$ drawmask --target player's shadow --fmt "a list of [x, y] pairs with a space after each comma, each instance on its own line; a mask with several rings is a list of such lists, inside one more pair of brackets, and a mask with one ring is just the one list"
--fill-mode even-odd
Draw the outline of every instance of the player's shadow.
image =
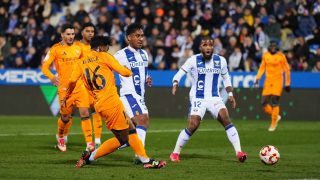
[[197, 154], [194, 153], [190, 154], [184, 154], [180, 157], [182, 158], [191, 159], [207, 159], [218, 160], [222, 160], [222, 158], [218, 156], [211, 155]]
[[264, 172], [262, 173], [271, 172], [277, 172], [273, 170], [271, 170], [260, 169], [255, 171], [260, 172]]

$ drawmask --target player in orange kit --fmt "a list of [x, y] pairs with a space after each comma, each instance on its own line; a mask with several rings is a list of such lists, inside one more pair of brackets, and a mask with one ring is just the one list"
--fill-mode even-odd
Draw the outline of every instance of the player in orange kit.
[[[71, 75], [71, 71], [76, 61], [80, 61], [79, 60], [81, 53], [81, 48], [77, 45], [74, 44], [74, 40], [75, 34], [73, 25], [65, 24], [62, 28], [61, 33], [62, 41], [53, 45], [50, 49], [45, 58], [43, 62], [42, 69], [43, 74], [51, 80], [52, 84], [58, 87], [59, 103], [63, 99], [61, 98], [65, 96], [70, 75]], [[78, 107], [81, 119], [81, 124], [88, 150], [94, 150], [94, 144], [92, 141], [92, 132], [91, 121], [89, 115], [89, 95], [83, 84], [83, 82], [79, 81], [76, 86], [75, 91], [71, 95], [67, 102], [67, 106], [62, 107], [60, 103], [60, 112], [61, 116], [58, 120], [58, 132], [56, 136], [57, 138], [57, 146], [60, 151], [66, 151], [66, 146], [67, 136], [69, 132], [70, 127], [72, 123], [72, 112], [74, 106]], [[58, 76], [53, 75], [49, 69], [52, 62], [54, 63]]]
[[262, 95], [262, 103], [264, 111], [269, 115], [271, 115], [271, 124], [268, 130], [271, 131], [275, 131], [278, 121], [282, 118], [279, 114], [280, 110], [279, 106], [279, 102], [283, 87], [283, 71], [285, 74], [285, 90], [290, 93], [290, 69], [285, 56], [282, 52], [279, 52], [277, 46], [276, 42], [271, 42], [267, 52], [263, 54], [262, 61], [256, 77], [255, 86], [257, 88], [262, 75], [266, 72], [266, 77], [263, 88]]
[[162, 161], [156, 161], [148, 157], [132, 123], [125, 113], [123, 105], [117, 93], [113, 71], [115, 71], [121, 75], [127, 77], [131, 76], [132, 72], [125, 67], [120, 65], [118, 61], [111, 55], [107, 53], [110, 42], [110, 38], [103, 36], [96, 36], [91, 41], [91, 51], [87, 53], [81, 61], [73, 68], [66, 96], [62, 102], [67, 102], [74, 90], [79, 79], [82, 78], [88, 90], [94, 94], [95, 104], [95, 109], [105, 120], [107, 128], [112, 131], [115, 137], [107, 140], [97, 149], [91, 153], [90, 151], [84, 151], [81, 158], [75, 166], [79, 168], [101, 157], [109, 154], [115, 151], [115, 150], [130, 146], [138, 156], [140, 160], [144, 163], [144, 168], [161, 168], [165, 166], [166, 162]]
[[[75, 44], [80, 46], [82, 50], [81, 53], [81, 57], [87, 54], [91, 49], [90, 44], [91, 40], [94, 36], [95, 32], [95, 26], [91, 23], [87, 23], [83, 24], [81, 33], [82, 37], [83, 38], [79, 41], [76, 41]], [[101, 144], [102, 125], [102, 121], [100, 115], [94, 111], [94, 100], [93, 96], [89, 91], [89, 100], [92, 112], [91, 114], [92, 116], [93, 122], [94, 138], [95, 148], [99, 147]]]

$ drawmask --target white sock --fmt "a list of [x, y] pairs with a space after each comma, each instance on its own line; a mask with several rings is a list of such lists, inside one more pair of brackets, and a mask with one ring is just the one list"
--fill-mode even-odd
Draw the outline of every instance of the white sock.
[[186, 128], [182, 130], [179, 135], [174, 149], [173, 153], [178, 153], [179, 155], [184, 145], [187, 143], [191, 136], [192, 135], [187, 128]]
[[95, 159], [94, 158], [96, 154], [98, 149], [95, 149], [91, 154], [89, 158], [89, 161], [94, 161]]
[[150, 160], [150, 158], [146, 158], [141, 156], [137, 156], [142, 163], [148, 163]]
[[236, 153], [241, 151], [241, 148], [240, 141], [238, 133], [236, 129], [233, 125], [234, 124], [230, 124], [225, 127], [227, 135], [229, 140], [232, 144]]
[[95, 144], [101, 144], [101, 139], [99, 138], [95, 138]]
[[147, 129], [143, 126], [138, 125], [137, 127], [136, 125], [136, 130], [137, 134], [143, 145], [144, 146], [145, 146], [146, 132]]

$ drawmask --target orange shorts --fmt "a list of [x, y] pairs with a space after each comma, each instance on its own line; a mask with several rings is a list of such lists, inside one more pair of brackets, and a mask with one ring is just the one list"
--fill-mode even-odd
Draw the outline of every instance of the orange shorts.
[[128, 129], [129, 127], [129, 119], [125, 112], [124, 108], [121, 102], [120, 104], [113, 106], [115, 107], [110, 109], [108, 108], [103, 108], [99, 109], [99, 115], [105, 119], [106, 127], [110, 130], [121, 130]]
[[283, 84], [282, 82], [278, 82], [276, 81], [272, 82], [266, 81], [264, 84], [262, 94], [264, 96], [270, 95], [281, 96], [283, 88]]
[[[66, 106], [63, 106], [62, 108], [61, 103], [60, 106], [60, 114], [65, 114], [63, 115], [69, 114], [73, 112], [73, 107], [76, 107], [81, 108], [79, 107], [85, 108], [89, 108], [90, 106], [89, 100], [89, 96], [88, 92], [84, 89], [82, 90], [71, 94], [66, 103]], [[59, 103], [63, 100], [61, 99], [65, 97], [64, 93], [59, 93]]]
[[93, 95], [89, 94], [89, 102], [91, 106], [94, 106], [94, 99]]

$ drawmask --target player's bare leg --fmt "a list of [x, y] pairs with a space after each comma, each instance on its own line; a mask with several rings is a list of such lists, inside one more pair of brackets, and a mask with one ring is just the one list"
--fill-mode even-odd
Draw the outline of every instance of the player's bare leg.
[[218, 121], [223, 125], [225, 129], [229, 140], [233, 146], [236, 153], [237, 157], [240, 162], [244, 162], [246, 160], [247, 156], [247, 154], [246, 153], [241, 151], [241, 147], [240, 140], [237, 130], [233, 124], [231, 123], [228, 112], [226, 108], [222, 108], [219, 112], [218, 117]]
[[84, 165], [89, 163], [101, 157], [111, 153], [118, 149], [121, 149], [126, 147], [131, 146], [134, 151], [138, 156], [143, 163], [144, 164], [144, 168], [148, 169], [151, 168], [161, 168], [165, 166], [167, 162], [163, 161], [156, 161], [148, 157], [142, 144], [137, 135], [134, 127], [133, 124], [129, 123], [129, 127], [128, 129], [120, 130], [112, 130], [112, 131], [115, 136], [115, 137], [110, 139], [106, 141], [96, 150], [92, 153], [91, 153], [87, 151], [82, 155], [82, 157], [77, 163], [76, 167], [80, 168]]
[[177, 140], [174, 150], [170, 155], [170, 157], [171, 161], [175, 162], [179, 162], [180, 160], [180, 153], [183, 147], [188, 141], [193, 134], [198, 128], [200, 126], [201, 118], [200, 116], [196, 115], [191, 115], [189, 118], [187, 128], [183, 129], [180, 133]]
[[85, 139], [87, 145], [86, 149], [89, 151], [93, 151], [94, 149], [94, 144], [92, 140], [92, 124], [90, 119], [89, 112], [88, 108], [83, 107], [79, 107], [79, 111], [81, 119], [81, 125], [82, 129]]

